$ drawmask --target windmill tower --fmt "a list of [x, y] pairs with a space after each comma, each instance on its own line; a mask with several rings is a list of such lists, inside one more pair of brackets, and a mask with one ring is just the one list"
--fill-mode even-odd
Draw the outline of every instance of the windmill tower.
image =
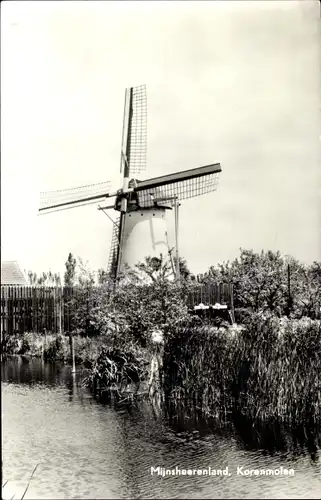
[[108, 267], [111, 274], [116, 279], [126, 266], [132, 267], [147, 256], [159, 258], [161, 253], [165, 257], [169, 252], [167, 235], [166, 212], [175, 208], [176, 244], [176, 256], [178, 265], [178, 207], [180, 201], [205, 194], [216, 190], [218, 179], [221, 168], [219, 163], [209, 165], [145, 180], [136, 179], [146, 168], [147, 120], [146, 86], [140, 86], [126, 89], [121, 152], [120, 170], [123, 178], [121, 187], [115, 192], [111, 192], [111, 182], [105, 182], [66, 190], [41, 193], [39, 214], [42, 214], [69, 209], [88, 204], [97, 203], [110, 198], [114, 198], [114, 204], [98, 208], [103, 211], [113, 209], [119, 214], [113, 225], [112, 241]]

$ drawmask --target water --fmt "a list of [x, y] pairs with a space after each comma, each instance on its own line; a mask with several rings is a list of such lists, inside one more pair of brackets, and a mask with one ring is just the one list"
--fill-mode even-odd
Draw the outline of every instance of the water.
[[[83, 374], [77, 373], [77, 379], [72, 376], [70, 367], [57, 364], [46, 364], [41, 361], [16, 358], [3, 363], [2, 372], [2, 443], [3, 477], [8, 480], [17, 499], [24, 492], [34, 467], [39, 464], [31, 481], [25, 499], [41, 499], [164, 498], [315, 498], [321, 498], [321, 464], [318, 456], [311, 457], [308, 453], [294, 455], [289, 452], [272, 453], [246, 450], [240, 439], [229, 434], [206, 434], [202, 437], [196, 432], [187, 436], [170, 427], [166, 421], [156, 417], [150, 405], [143, 402], [139, 408], [131, 407], [114, 408], [97, 403], [80, 384]], [[220, 468], [229, 467], [230, 476], [165, 476], [151, 475], [151, 468], [158, 466], [169, 468]], [[235, 473], [240, 466], [262, 469], [282, 467], [295, 470], [295, 476], [240, 476]]]

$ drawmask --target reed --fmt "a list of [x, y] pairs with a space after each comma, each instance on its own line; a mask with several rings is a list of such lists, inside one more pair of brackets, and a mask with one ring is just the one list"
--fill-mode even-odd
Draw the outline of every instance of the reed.
[[243, 329], [236, 330], [230, 329], [225, 330], [211, 327], [179, 329], [167, 338], [164, 357], [164, 386], [166, 399], [172, 408], [179, 404], [199, 410], [204, 414], [224, 420], [231, 413], [243, 416], [254, 422], [266, 422], [275, 419], [292, 427], [305, 423], [313, 427], [321, 422], [321, 330], [320, 321], [306, 319], [296, 320], [280, 319], [272, 316], [264, 317], [259, 314], [255, 314], [246, 321]]
[[139, 347], [132, 342], [128, 342], [126, 346], [119, 347], [114, 345], [107, 345], [103, 346], [88, 376], [84, 382], [87, 387], [91, 390], [95, 397], [102, 401], [107, 401], [113, 397], [118, 400], [124, 397], [124, 394], [131, 392], [132, 394], [137, 393], [141, 383], [147, 380], [148, 376], [148, 366], [150, 363], [150, 357], [146, 349]]

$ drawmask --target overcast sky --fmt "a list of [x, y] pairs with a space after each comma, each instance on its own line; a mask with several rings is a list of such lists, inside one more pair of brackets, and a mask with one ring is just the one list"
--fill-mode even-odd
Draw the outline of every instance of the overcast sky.
[[222, 172], [217, 192], [183, 202], [180, 212], [180, 250], [193, 272], [203, 272], [211, 265], [238, 256], [240, 247], [278, 250], [308, 263], [321, 257], [321, 150], [320, 146], [321, 90], [321, 46], [319, 1], [293, 1], [284, 1], [76, 2], [3, 2], [1, 21], [1, 116], [2, 120], [1, 203], [2, 260], [19, 260], [26, 269], [62, 271], [69, 251], [89, 261], [93, 268], [107, 267], [112, 223], [94, 205], [38, 217], [39, 191], [65, 188], [112, 179], [117, 188], [119, 167], [124, 91], [126, 87], [146, 84], [148, 99], [148, 166], [146, 178], [217, 162], [222, 164]]

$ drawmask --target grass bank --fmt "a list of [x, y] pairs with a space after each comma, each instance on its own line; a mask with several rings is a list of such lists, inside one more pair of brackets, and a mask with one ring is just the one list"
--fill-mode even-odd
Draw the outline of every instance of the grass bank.
[[[3, 355], [22, 355], [34, 357], [42, 357], [47, 361], [58, 361], [67, 363], [71, 362], [70, 338], [65, 335], [54, 335], [50, 334], [44, 335], [27, 332], [23, 334], [13, 335], [6, 338], [3, 347]], [[98, 357], [103, 347], [104, 343], [103, 339], [98, 337], [87, 337], [76, 335], [74, 337], [74, 344], [75, 360], [77, 364], [83, 364], [88, 367], [92, 366]]]
[[320, 425], [321, 419], [321, 330], [320, 321], [307, 319], [297, 320], [280, 319], [272, 316], [252, 315], [241, 330], [230, 328], [225, 330], [209, 327], [180, 329], [166, 340], [163, 369], [165, 396], [169, 410], [173, 413], [177, 412], [179, 406], [187, 411], [196, 410], [202, 414], [223, 421], [235, 415], [253, 423], [278, 421], [293, 427], [304, 423], [311, 427]]
[[[151, 372], [152, 348], [140, 346], [128, 339], [117, 340], [103, 336], [85, 337], [81, 335], [73, 335], [76, 364], [81, 364], [91, 369], [84, 382], [96, 398], [105, 402], [112, 398], [118, 400], [135, 395], [147, 393]], [[41, 357], [46, 361], [72, 363], [69, 336], [48, 334], [44, 335], [29, 332], [12, 336], [5, 338], [3, 349], [3, 355], [20, 355], [34, 357]]]
[[[91, 368], [86, 382], [92, 393], [100, 399], [108, 398], [112, 389], [121, 397], [126, 392], [138, 393], [142, 385], [149, 387], [152, 369], [157, 376], [158, 366], [162, 366], [159, 386], [164, 389], [166, 412], [176, 416], [182, 410], [185, 415], [195, 413], [222, 422], [233, 419], [238, 422], [243, 422], [242, 426], [280, 423], [293, 428], [303, 425], [308, 429], [320, 427], [321, 421], [321, 323], [317, 320], [305, 319], [297, 320], [252, 314], [241, 328], [220, 328], [204, 325], [168, 328], [165, 337], [164, 354], [155, 352], [159, 349], [148, 340], [145, 345], [134, 340], [131, 331], [88, 337], [78, 335], [74, 336], [75, 361]], [[5, 350], [6, 354], [20, 354], [32, 356], [43, 356], [45, 360], [70, 362], [70, 349], [69, 338], [65, 336], [40, 335], [27, 333], [6, 339]]]

